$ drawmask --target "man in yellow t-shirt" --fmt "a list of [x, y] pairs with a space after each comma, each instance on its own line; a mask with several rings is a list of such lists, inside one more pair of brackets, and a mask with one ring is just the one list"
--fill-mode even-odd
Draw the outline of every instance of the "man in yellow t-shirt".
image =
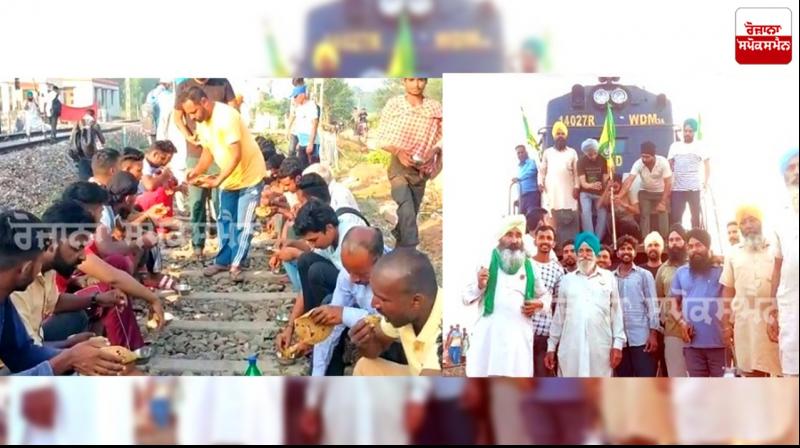
[[[252, 237], [255, 212], [263, 187], [263, 180], [266, 176], [266, 164], [259, 148], [237, 111], [227, 104], [210, 101], [204, 91], [197, 87], [192, 87], [181, 93], [179, 103], [184, 113], [196, 122], [196, 135], [203, 151], [197, 166], [187, 176], [187, 180], [196, 185], [207, 188], [220, 188], [220, 208], [219, 221], [220, 249], [214, 264], [203, 271], [207, 277], [229, 269], [232, 281], [243, 281], [241, 266], [246, 259]], [[219, 166], [220, 174], [213, 176], [201, 176], [213, 162]]]
[[[369, 281], [373, 294], [372, 305], [383, 316], [379, 326], [374, 326], [363, 319], [350, 330], [351, 341], [357, 346], [362, 357], [355, 366], [354, 376], [440, 376], [442, 359], [442, 298], [437, 285], [434, 268], [426, 255], [414, 249], [398, 248], [381, 258], [374, 267]], [[377, 357], [396, 340], [400, 341], [409, 365], [402, 365]]]

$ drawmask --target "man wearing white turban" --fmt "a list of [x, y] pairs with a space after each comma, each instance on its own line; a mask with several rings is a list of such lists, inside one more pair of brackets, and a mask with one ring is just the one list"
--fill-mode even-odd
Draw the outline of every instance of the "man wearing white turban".
[[532, 317], [537, 310], [551, 306], [551, 296], [542, 283], [536, 280], [531, 261], [524, 251], [522, 240], [526, 223], [525, 216], [513, 215], [505, 218], [497, 233], [498, 246], [493, 250], [489, 269], [481, 265], [462, 297], [466, 306], [477, 302], [482, 304], [482, 315], [475, 327], [467, 357], [466, 374], [472, 377], [501, 376], [518, 377], [532, 377], [534, 372], [533, 352], [534, 332]]

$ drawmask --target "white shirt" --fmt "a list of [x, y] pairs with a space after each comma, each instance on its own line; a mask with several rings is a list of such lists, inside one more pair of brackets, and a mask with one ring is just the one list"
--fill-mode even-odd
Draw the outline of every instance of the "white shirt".
[[702, 189], [703, 181], [702, 177], [704, 161], [709, 159], [709, 155], [704, 144], [694, 139], [693, 143], [688, 144], [678, 141], [673, 143], [670, 147], [668, 154], [667, 159], [674, 162], [672, 191], [699, 191]]
[[317, 377], [309, 380], [306, 392], [306, 407], [321, 410], [323, 431], [322, 444], [339, 445], [404, 445], [410, 443], [410, 436], [405, 429], [405, 403], [424, 403], [430, 393], [431, 385], [430, 378], [424, 377]]
[[778, 307], [780, 331], [779, 340], [779, 347], [781, 358], [781, 367], [784, 374], [798, 375], [800, 371], [799, 361], [800, 321], [800, 250], [798, 245], [800, 237], [800, 220], [791, 205], [787, 205], [780, 214], [780, 219], [775, 221], [777, 225], [776, 232], [775, 257], [782, 259], [780, 283], [777, 290], [776, 297]]
[[641, 180], [641, 191], [663, 193], [666, 179], [672, 176], [672, 172], [668, 160], [661, 156], [655, 156], [655, 162], [651, 171], [643, 162], [641, 158], [635, 161], [631, 169], [631, 175], [638, 175]]
[[338, 210], [339, 208], [346, 207], [352, 208], [360, 211], [359, 206], [352, 192], [345, 186], [333, 179], [328, 185], [329, 192], [331, 197], [331, 206], [334, 210]]
[[339, 221], [338, 232], [338, 243], [336, 248], [330, 247], [323, 249], [314, 249], [314, 252], [331, 261], [340, 272], [344, 270], [341, 260], [341, 249], [345, 236], [350, 229], [357, 226], [366, 226], [366, 223], [359, 217], [350, 213], [348, 213], [338, 217]]
[[[51, 377], [10, 377], [9, 412], [9, 444], [41, 444], [45, 443], [77, 445], [126, 445], [134, 443], [133, 424], [134, 405], [133, 400], [133, 377], [106, 378], [77, 376], [73, 378], [62, 378], [58, 381]], [[52, 430], [38, 428], [29, 424], [22, 415], [22, 399], [25, 393], [39, 388], [48, 386], [54, 388], [56, 395], [55, 422]], [[113, 397], [113, 412], [106, 412], [109, 408], [109, 397]]]
[[573, 189], [579, 186], [576, 166], [578, 159], [577, 151], [567, 146], [562, 152], [553, 147], [549, 147], [544, 151], [539, 172], [539, 183], [544, 184], [551, 211], [564, 209], [573, 210], [578, 210], [578, 202], [573, 196]]
[[284, 444], [284, 377], [262, 377], [258, 378], [238, 377], [215, 378], [211, 377], [183, 377], [180, 384], [182, 400], [179, 404], [179, 416], [177, 426], [177, 442], [182, 445], [209, 444], [248, 444], [267, 445]]
[[[296, 106], [294, 110], [295, 118], [293, 129], [293, 133], [298, 136], [299, 144], [307, 144], [309, 138], [313, 127], [313, 120], [319, 120], [319, 111], [316, 104], [313, 100], [308, 99], [301, 105]], [[315, 143], [319, 144], [319, 133], [317, 133]]]

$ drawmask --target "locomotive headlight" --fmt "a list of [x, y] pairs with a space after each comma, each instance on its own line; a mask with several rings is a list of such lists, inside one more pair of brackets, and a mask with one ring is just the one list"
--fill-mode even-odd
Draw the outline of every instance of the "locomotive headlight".
[[617, 87], [612, 91], [610, 96], [612, 102], [618, 105], [625, 103], [628, 99], [628, 94], [624, 89]]
[[379, 11], [383, 16], [388, 17], [398, 17], [404, 8], [405, 4], [404, 0], [379, 0], [377, 5]]
[[421, 17], [429, 15], [432, 11], [434, 6], [433, 4], [433, 0], [407, 0], [408, 9], [411, 14], [416, 17]]
[[610, 93], [604, 89], [600, 88], [595, 90], [593, 94], [593, 99], [596, 104], [600, 105], [604, 105], [609, 101], [610, 97]]

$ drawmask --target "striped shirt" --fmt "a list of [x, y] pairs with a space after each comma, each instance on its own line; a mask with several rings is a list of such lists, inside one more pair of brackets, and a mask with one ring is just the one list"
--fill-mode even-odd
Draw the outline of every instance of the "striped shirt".
[[705, 147], [702, 142], [694, 141], [689, 144], [678, 141], [671, 145], [668, 153], [667, 160], [674, 161], [672, 191], [701, 191], [703, 182], [702, 175], [704, 161], [708, 160], [709, 156]]

